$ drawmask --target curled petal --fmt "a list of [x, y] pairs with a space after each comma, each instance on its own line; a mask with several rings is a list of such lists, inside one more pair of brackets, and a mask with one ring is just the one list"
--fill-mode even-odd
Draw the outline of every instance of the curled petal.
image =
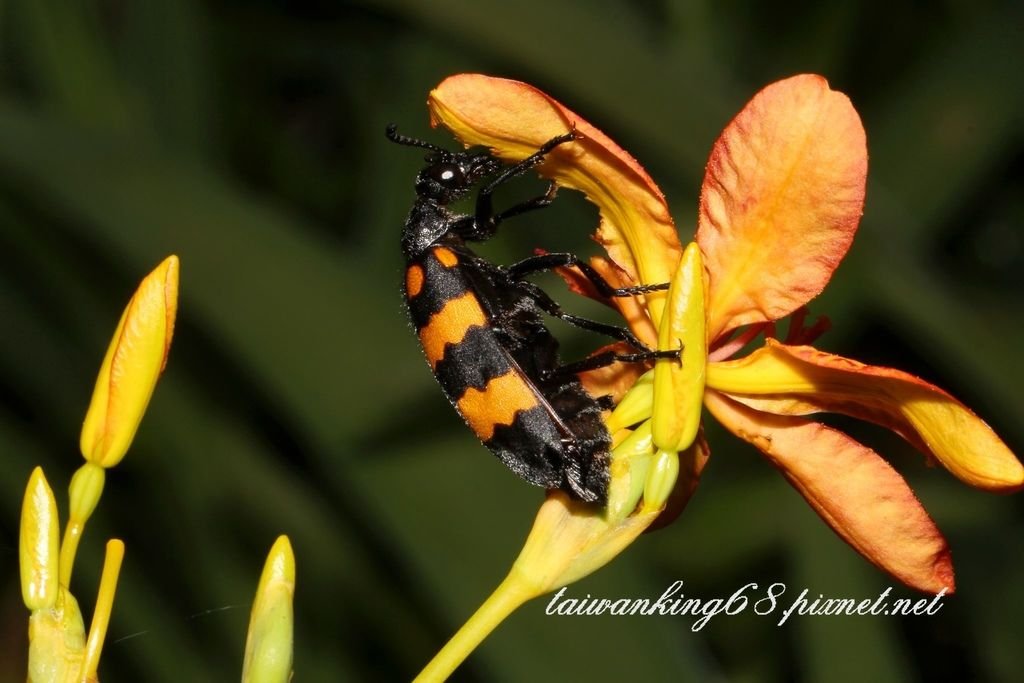
[[814, 75], [799, 75], [770, 85], [757, 94], [728, 126], [714, 146], [709, 159], [701, 195], [697, 238], [710, 275], [709, 330], [712, 341], [722, 332], [742, 325], [779, 319], [803, 305], [822, 290], [850, 246], [862, 213], [867, 169], [866, 137], [857, 112], [844, 94], [830, 90], [824, 78]]
[[968, 408], [939, 388], [907, 373], [898, 370], [867, 365], [805, 346], [792, 347], [768, 339], [767, 345], [742, 359], [708, 365], [708, 385], [727, 393], [747, 405], [766, 411], [794, 415], [822, 412], [837, 412], [880, 424], [898, 433], [925, 453], [932, 455], [957, 477], [974, 487], [1001, 492], [1010, 492], [1024, 487], [1024, 467], [990, 427]]
[[[633, 281], [647, 283], [668, 282], [682, 251], [663, 194], [637, 161], [597, 129], [570, 110], [537, 89], [521, 82], [475, 74], [462, 74], [448, 78], [429, 94], [428, 104], [434, 124], [441, 123], [467, 144], [488, 146], [504, 159], [520, 160], [534, 152], [547, 140], [574, 129], [582, 136], [576, 143], [560, 145], [539, 168], [540, 173], [563, 186], [582, 191], [600, 209], [601, 221], [598, 237], [614, 262], [626, 270]], [[648, 304], [656, 321], [660, 318], [663, 293], [648, 295]]]
[[81, 450], [87, 461], [106, 467], [113, 467], [123, 458], [135, 434], [167, 359], [173, 332], [177, 303], [179, 262], [177, 256], [170, 256], [143, 280], [124, 312], [101, 366], [92, 398], [84, 421], [80, 442]]
[[706, 405], [715, 417], [732, 432], [761, 450], [837, 534], [870, 561], [909, 586], [928, 592], [953, 591], [954, 579], [950, 553], [944, 538], [904, 480], [877, 454], [834, 429], [802, 418], [771, 415], [747, 408], [714, 391], [707, 391]]

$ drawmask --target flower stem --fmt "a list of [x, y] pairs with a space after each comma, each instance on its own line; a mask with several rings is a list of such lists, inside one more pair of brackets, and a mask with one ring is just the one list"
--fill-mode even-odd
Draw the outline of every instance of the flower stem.
[[103, 492], [105, 479], [105, 470], [100, 466], [87, 461], [76, 472], [72, 478], [69, 488], [69, 516], [63, 543], [61, 544], [59, 569], [60, 583], [66, 587], [70, 586], [72, 571], [80, 539], [85, 526], [95, 509]]
[[81, 681], [95, 681], [101, 652], [105, 640], [120, 571], [124, 555], [124, 543], [118, 539], [111, 539], [106, 545], [106, 555], [102, 571], [97, 599], [87, 641], [85, 656], [82, 663]]
[[432, 683], [446, 680], [455, 670], [500, 623], [520, 606], [537, 595], [536, 591], [531, 590], [514, 569], [490, 596], [427, 665], [415, 679], [413, 683]]
[[74, 563], [83, 529], [83, 525], [69, 519], [60, 549], [59, 570], [59, 580], [62, 585], [69, 586]]

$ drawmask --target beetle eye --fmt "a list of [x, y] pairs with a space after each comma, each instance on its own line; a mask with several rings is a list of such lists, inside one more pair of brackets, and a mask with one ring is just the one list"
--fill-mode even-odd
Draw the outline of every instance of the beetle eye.
[[460, 167], [454, 164], [437, 164], [428, 170], [429, 177], [442, 185], [446, 187], [459, 187], [465, 185], [465, 176]]

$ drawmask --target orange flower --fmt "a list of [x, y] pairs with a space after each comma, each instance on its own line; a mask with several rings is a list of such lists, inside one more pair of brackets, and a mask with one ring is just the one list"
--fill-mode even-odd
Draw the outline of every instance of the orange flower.
[[[656, 373], [652, 391], [636, 394], [629, 411], [616, 411], [608, 422], [618, 444], [643, 420], [654, 415], [655, 446], [662, 451], [684, 451], [695, 438], [670, 507], [681, 508], [697, 483], [708, 449], [696, 430], [696, 421], [685, 419], [701, 402], [727, 429], [760, 449], [840, 537], [875, 564], [911, 587], [931, 592], [953, 589], [953, 572], [947, 543], [902, 477], [876, 453], [841, 432], [805, 417], [818, 412], [839, 412], [889, 427], [971, 486], [1003, 493], [1024, 487], [1024, 467], [983, 421], [943, 390], [903, 372], [865, 365], [806, 346], [824, 330], [821, 324], [804, 328], [805, 305], [823, 289], [852, 243], [863, 208], [867, 163], [865, 133], [851, 102], [819, 76], [801, 75], [766, 86], [730, 123], [712, 149], [702, 189], [695, 248], [680, 268], [682, 249], [661, 191], [633, 158], [573, 112], [527, 84], [472, 74], [449, 78], [429, 95], [434, 123], [442, 123], [467, 144], [487, 145], [509, 161], [524, 158], [547, 140], [575, 127], [583, 139], [554, 150], [538, 170], [563, 186], [583, 191], [601, 210], [597, 239], [609, 255], [592, 263], [614, 283], [656, 283], [675, 279], [672, 292], [649, 293], [643, 300], [617, 299], [607, 303], [618, 308], [638, 337], [650, 345], [672, 348], [675, 330], [688, 326], [693, 339], [695, 311], [705, 331], [699, 359], [684, 356], [683, 369], [699, 370], [684, 380]], [[593, 373], [584, 378], [590, 388], [620, 398], [644, 369], [624, 366]], [[763, 332], [765, 345], [737, 361], [730, 358]], [[786, 340], [775, 339], [775, 321], [793, 316]], [[577, 292], [597, 295], [569, 271], [563, 274]], [[659, 444], [659, 432], [681, 440]], [[703, 259], [704, 278], [692, 274]]]

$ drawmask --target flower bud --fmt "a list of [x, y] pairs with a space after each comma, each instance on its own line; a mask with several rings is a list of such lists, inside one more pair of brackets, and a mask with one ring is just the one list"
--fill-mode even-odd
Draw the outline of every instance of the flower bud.
[[242, 678], [243, 683], [286, 683], [291, 679], [293, 651], [293, 598], [295, 583], [295, 559], [287, 536], [281, 535], [269, 552], [258, 586], [251, 614], [246, 646]]
[[23, 598], [25, 605], [30, 611], [34, 611], [53, 607], [58, 597], [59, 528], [58, 513], [54, 496], [40, 467], [36, 467], [30, 476], [24, 497], [21, 520], [19, 555]]
[[122, 316], [102, 364], [81, 434], [81, 450], [86, 460], [106, 468], [116, 465], [124, 456], [135, 434], [154, 389], [156, 382], [166, 363], [173, 333], [177, 302], [179, 262], [177, 256], [170, 256], [143, 280]]
[[652, 433], [655, 445], [666, 451], [684, 451], [693, 443], [699, 429], [706, 375], [707, 344], [704, 299], [704, 271], [700, 250], [696, 243], [690, 243], [686, 248], [670, 287], [667, 306], [659, 330], [659, 350], [681, 348], [680, 360], [658, 359], [654, 371], [654, 405], [652, 419]]

